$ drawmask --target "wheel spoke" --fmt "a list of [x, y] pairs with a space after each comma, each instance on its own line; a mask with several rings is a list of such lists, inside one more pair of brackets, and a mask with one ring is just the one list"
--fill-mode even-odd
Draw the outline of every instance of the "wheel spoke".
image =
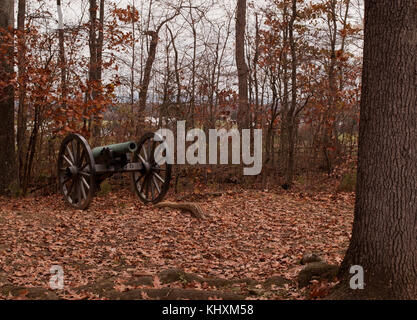
[[156, 149], [156, 142], [153, 142], [152, 145], [151, 152], [150, 163], [154, 165], [157, 164], [155, 155]]
[[81, 175], [82, 175], [88, 178], [91, 176], [90, 166], [87, 162], [85, 165], [81, 167], [79, 171]]
[[88, 190], [90, 190], [90, 187], [88, 183], [84, 177], [81, 177], [81, 179], [83, 183]]
[[148, 159], [150, 163], [152, 160], [152, 148], [151, 150], [152, 146], [152, 142], [151, 141], [153, 140], [148, 140], [148, 152], [149, 156]]
[[154, 175], [152, 177], [152, 181], [156, 188], [158, 192], [158, 196], [161, 192], [161, 190]]
[[146, 176], [144, 175], [140, 175], [140, 176], [136, 181], [136, 185], [138, 185], [138, 183]]
[[77, 162], [77, 166], [80, 167], [81, 167], [84, 161], [85, 154], [85, 150], [83, 149], [81, 153], [81, 155]]
[[146, 186], [147, 180], [145, 175], [145, 178], [142, 184], [141, 185], [141, 190], [140, 190], [144, 195], [146, 199], [147, 195], [148, 194], [143, 193], [146, 192]]
[[74, 178], [73, 178], [69, 188], [67, 188], [67, 195], [70, 196], [71, 196], [71, 193], [74, 186], [75, 180]]
[[146, 178], [146, 198], [150, 197], [149, 196], [150, 191], [149, 188], [150, 184], [149, 183], [149, 175], [147, 175]]
[[146, 159], [145, 161], [144, 159], [139, 153], [139, 157], [142, 162], [143, 163], [147, 163]]
[[85, 191], [84, 186], [82, 179], [80, 179], [80, 187], [83, 199], [87, 199], [87, 196]]
[[155, 196], [154, 198], [154, 190], [152, 182], [152, 180], [149, 176], [148, 181], [149, 186], [150, 184], [151, 194], [151, 198], [152, 196], [151, 200], [154, 200]]
[[83, 148], [83, 152], [81, 155], [80, 152], [80, 143], [81, 142], [77, 141], [77, 165], [80, 166], [83, 160], [83, 156], [84, 150]]
[[146, 151], [146, 147], [145, 146], [142, 148], [144, 155], [146, 161], [143, 162], [146, 162], [148, 161], [148, 156]]
[[[86, 169], [88, 167], [90, 167], [89, 166], [88, 161], [87, 163], [83, 165], [80, 169], [81, 172], [85, 172], [84, 169]], [[89, 168], [88, 169], [88, 172], [85, 173], [90, 173], [90, 172]]]
[[90, 173], [82, 171], [79, 173], [84, 177], [90, 178], [89, 177], [91, 176]]
[[[76, 185], [76, 187], [75, 192], [76, 190], [77, 203], [80, 204], [82, 199], [81, 196], [81, 186], [78, 182]], [[78, 178], [77, 180], [79, 180]]]
[[156, 176], [156, 178], [162, 182], [164, 185], [165, 181], [158, 173], [154, 172], [154, 176]]
[[73, 163], [73, 161], [72, 163], [70, 159], [67, 159], [69, 158], [64, 155], [63, 156], [64, 160], [68, 162], [67, 163], [71, 166], [75, 165]]
[[74, 144], [76, 141], [77, 140], [72, 140], [71, 143], [71, 145], [73, 153], [74, 158], [74, 162], [75, 164], [77, 157], [78, 159], [77, 149]]
[[[73, 154], [70, 149], [69, 144], [66, 146], [66, 149], [70, 157], [72, 162], [71, 163], [72, 166], [75, 161], [74, 155]], [[64, 154], [64, 158], [69, 159], [65, 156]]]

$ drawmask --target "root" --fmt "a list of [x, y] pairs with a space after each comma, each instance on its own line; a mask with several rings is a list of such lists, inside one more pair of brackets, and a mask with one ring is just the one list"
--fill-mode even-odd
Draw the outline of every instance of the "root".
[[198, 204], [194, 203], [183, 203], [165, 202], [161, 202], [163, 203], [156, 204], [155, 207], [158, 208], [166, 208], [182, 210], [189, 212], [194, 217], [198, 219], [202, 219], [206, 216], [202, 209]]

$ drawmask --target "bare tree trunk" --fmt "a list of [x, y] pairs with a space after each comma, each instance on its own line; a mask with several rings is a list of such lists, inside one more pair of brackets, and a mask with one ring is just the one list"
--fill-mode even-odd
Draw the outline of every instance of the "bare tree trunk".
[[[96, 85], [97, 67], [97, 40], [96, 35], [97, 13], [97, 4], [96, 0], [89, 0], [89, 6], [90, 4], [89, 11], [90, 16], [89, 31], [89, 49], [90, 53], [89, 66], [88, 89], [86, 93], [86, 101], [90, 101], [94, 99], [95, 92], [94, 87]], [[90, 117], [88, 131], [90, 131], [92, 125], [93, 119]]]
[[[154, 61], [156, 56], [157, 48], [159, 41], [159, 32], [164, 25], [175, 18], [179, 13], [178, 9], [175, 14], [164, 21], [159, 25], [155, 31], [148, 30], [144, 33], [152, 38], [149, 47], [148, 56], [147, 58], [143, 76], [141, 83], [139, 95], [139, 108], [140, 116], [143, 117], [146, 110], [146, 104], [148, 93], [149, 86], [151, 78], [151, 74]], [[144, 119], [139, 119], [140, 124]]]
[[284, 174], [286, 169], [287, 163], [287, 158], [288, 142], [286, 125], [287, 121], [287, 115], [290, 109], [289, 102], [289, 93], [290, 95], [289, 86], [288, 63], [289, 63], [288, 54], [287, 48], [289, 47], [288, 34], [289, 25], [288, 10], [288, 5], [286, 2], [283, 8], [283, 21], [285, 22], [285, 26], [282, 31], [282, 46], [286, 49], [282, 54], [282, 69], [283, 87], [281, 113], [281, 122], [280, 145], [280, 157], [283, 164]]
[[141, 117], [143, 116], [146, 110], [146, 103], [149, 85], [150, 84], [152, 68], [156, 55], [157, 46], [159, 40], [157, 31], [147, 31], [146, 34], [150, 36], [151, 40], [149, 48], [148, 55], [144, 71], [143, 79], [142, 80], [139, 95], [139, 109]]
[[180, 108], [181, 102], [181, 98], [182, 92], [180, 75], [179, 66], [179, 56], [177, 48], [175, 42], [175, 38], [173, 34], [171, 29], [168, 27], [168, 31], [169, 31], [174, 52], [174, 64], [175, 76], [176, 84], [177, 88], [176, 101], [177, 108]]
[[103, 53], [104, 31], [104, 0], [100, 0], [99, 17], [98, 33], [97, 46], [97, 68], [96, 70], [97, 74], [96, 78], [100, 85], [101, 85], [102, 77], [102, 69], [103, 63], [102, 59]]
[[325, 124], [323, 127], [323, 138], [322, 147], [326, 170], [329, 175], [332, 171], [333, 165], [333, 160], [336, 156], [332, 150], [336, 150], [337, 144], [337, 135], [335, 138], [333, 135], [336, 124], [333, 122], [328, 122], [332, 115], [334, 115], [337, 102], [337, 89], [336, 66], [337, 66], [336, 49], [337, 34], [338, 30], [337, 23], [337, 15], [336, 10], [337, 0], [330, 0], [329, 5], [328, 20], [327, 22], [329, 31], [330, 53], [330, 61], [328, 69], [328, 79], [329, 83], [328, 92], [328, 109], [324, 117]]
[[17, 165], [18, 175], [17, 174], [19, 187], [22, 188], [23, 184], [23, 179], [24, 157], [26, 142], [27, 116], [27, 110], [25, 102], [26, 94], [26, 59], [25, 26], [26, 4], [26, 0], [19, 0], [18, 5], [18, 80], [19, 84], [18, 101], [17, 132], [17, 157], [18, 161]]
[[[417, 224], [416, 220], [417, 204], [416, 178], [417, 174], [417, 147], [415, 141], [417, 133], [417, 68], [417, 0], [390, 1], [386, 0], [365, 0], [365, 38], [363, 79], [360, 124], [357, 196], [353, 232], [349, 248], [342, 264], [340, 275], [342, 282], [331, 297], [344, 299], [348, 298], [373, 299], [417, 299]], [[349, 287], [349, 268], [354, 265], [363, 266], [365, 273], [365, 289], [353, 291]]]
[[34, 157], [36, 152], [36, 146], [38, 138], [41, 119], [40, 118], [40, 107], [37, 105], [35, 105], [35, 114], [34, 118], [33, 129], [29, 139], [28, 148], [26, 155], [25, 165], [24, 170], [23, 189], [23, 193], [26, 194], [28, 189], [31, 177], [33, 166]]
[[286, 115], [284, 128], [286, 132], [285, 137], [287, 139], [286, 144], [287, 147], [286, 158], [285, 187], [288, 188], [292, 185], [294, 173], [295, 141], [297, 126], [296, 119], [297, 97], [297, 63], [296, 42], [294, 38], [294, 26], [297, 15], [297, 0], [292, 0], [292, 12], [288, 31], [291, 56], [291, 102], [290, 107]]
[[63, 100], [62, 105], [63, 109], [64, 107], [65, 109], [66, 105], [65, 99], [67, 98], [67, 84], [66, 77], [67, 73], [65, 53], [64, 32], [64, 30], [62, 12], [61, 0], [57, 0], [58, 22], [58, 26], [59, 26], [58, 30], [59, 48], [59, 63], [61, 75], [61, 99]]
[[135, 24], [136, 22], [134, 18], [135, 16], [136, 9], [135, 5], [135, 1], [133, 1], [132, 10], [132, 16], [131, 27], [133, 43], [132, 44], [132, 57], [131, 66], [130, 91], [130, 96], [131, 110], [133, 116], [134, 108], [134, 102], [135, 74], [136, 54], [136, 29]]
[[191, 26], [193, 37], [193, 55], [191, 65], [192, 63], [192, 68], [191, 73], [192, 71], [191, 89], [190, 110], [189, 114], [191, 118], [191, 128], [195, 128], [195, 109], [196, 81], [196, 69], [197, 47], [197, 31], [195, 25], [194, 16], [193, 18], [192, 11], [191, 3], [190, 1], [189, 15], [190, 13], [191, 20], [190, 24]]
[[258, 115], [260, 111], [259, 108], [259, 91], [258, 70], [259, 57], [260, 35], [260, 28], [258, 18], [258, 14], [256, 14], [255, 17], [255, 28], [256, 32], [255, 37], [255, 51], [253, 61], [254, 78], [255, 100], [255, 115], [254, 119], [255, 125], [257, 125], [258, 119]]
[[239, 128], [250, 128], [250, 114], [248, 96], [248, 75], [249, 71], [246, 63], [245, 52], [245, 42], [246, 20], [246, 0], [237, 0], [236, 23], [236, 48], [235, 48], [237, 71], [238, 71], [239, 93], [238, 120]]
[[[90, 57], [89, 72], [89, 83], [90, 87], [88, 93], [88, 100], [93, 100], [97, 98], [100, 93], [101, 82], [102, 78], [102, 58], [104, 35], [103, 27], [104, 25], [104, 0], [100, 0], [99, 17], [97, 22], [97, 10], [98, 8], [96, 0], [90, 0], [90, 19], [89, 42]], [[90, 120], [90, 131], [93, 137], [98, 137], [99, 133], [99, 127], [97, 124], [97, 119], [93, 116]]]
[[[6, 84], [6, 87], [0, 89], [0, 108], [1, 112], [0, 123], [0, 194], [6, 193], [11, 183], [15, 177], [15, 144], [14, 121], [14, 87], [10, 84]], [[0, 49], [2, 53], [0, 55], [0, 79], [6, 83], [13, 79], [13, 45], [13, 36], [12, 32], [14, 25], [14, 1], [10, 0], [0, 0]]]
[[[96, 0], [90, 0], [90, 6], [89, 10], [90, 14], [89, 42], [90, 57], [89, 70], [89, 81], [93, 83], [90, 84], [94, 87], [95, 83], [97, 74], [97, 48], [98, 50], [97, 43], [96, 31], [97, 27], [97, 4]], [[94, 99], [94, 89], [92, 89], [92, 92], [89, 92], [89, 99]]]

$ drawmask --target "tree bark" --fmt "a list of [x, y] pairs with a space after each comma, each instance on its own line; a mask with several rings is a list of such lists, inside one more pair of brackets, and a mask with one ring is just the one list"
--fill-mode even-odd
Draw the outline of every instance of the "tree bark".
[[[97, 4], [96, 0], [89, 0], [89, 13], [90, 17], [89, 28], [89, 50], [90, 54], [89, 61], [88, 89], [86, 93], [86, 102], [89, 102], [95, 98], [95, 91], [94, 86], [96, 85], [97, 67], [97, 42], [96, 31], [97, 25]], [[84, 131], [90, 131], [94, 119], [90, 116], [88, 123], [88, 130], [86, 124], [86, 120], [84, 119]], [[86, 108], [86, 117], [90, 113], [87, 106]]]
[[[89, 38], [90, 61], [89, 66], [89, 80], [94, 88], [95, 82], [97, 79], [97, 49], [98, 49], [96, 32], [97, 28], [97, 4], [96, 0], [90, 0], [90, 6], [89, 11], [90, 15]], [[89, 99], [94, 99], [95, 91], [93, 88], [91, 93], [89, 91]]]
[[[388, 0], [365, 0], [365, 36], [363, 82], [362, 91], [357, 194], [353, 232], [349, 248], [341, 267], [340, 277], [342, 281], [331, 297], [335, 298], [392, 299], [417, 299], [417, 160], [417, 108], [417, 0], [392, 1]], [[349, 268], [354, 265], [363, 266], [365, 273], [365, 289], [353, 291], [349, 287]]]
[[235, 49], [237, 70], [238, 72], [239, 94], [239, 100], [237, 120], [240, 129], [250, 129], [250, 117], [248, 95], [248, 75], [249, 71], [246, 63], [245, 52], [245, 40], [246, 18], [246, 0], [237, 0], [236, 23], [236, 47]]
[[[90, 9], [89, 7], [90, 17], [89, 42], [90, 57], [89, 70], [89, 85], [88, 100], [96, 100], [101, 91], [102, 71], [102, 59], [104, 35], [103, 27], [104, 23], [104, 0], [100, 0], [100, 8], [97, 7], [97, 0], [90, 0]], [[94, 114], [90, 121], [90, 131], [93, 137], [99, 137], [99, 128], [96, 122], [98, 121]], [[97, 10], [99, 9], [99, 18], [97, 21]]]
[[20, 188], [22, 188], [24, 179], [23, 175], [24, 161], [24, 157], [26, 142], [27, 118], [27, 110], [25, 102], [26, 96], [26, 83], [27, 79], [26, 74], [26, 43], [25, 26], [26, 4], [26, 0], [19, 0], [18, 5], [18, 17], [17, 21], [18, 35], [18, 81], [19, 85], [18, 94], [18, 102], [17, 129], [17, 157], [18, 183]]
[[99, 17], [98, 35], [97, 42], [97, 67], [96, 71], [97, 73], [96, 78], [99, 82], [101, 86], [102, 77], [103, 55], [104, 33], [104, 0], [100, 0]]
[[57, 0], [57, 6], [59, 25], [58, 29], [59, 49], [59, 63], [61, 75], [61, 90], [62, 108], [66, 109], [66, 104], [65, 100], [67, 97], [67, 87], [66, 76], [67, 72], [66, 63], [65, 52], [64, 33], [63, 20], [62, 15], [62, 11], [61, 0]]
[[6, 86], [0, 88], [0, 108], [1, 112], [0, 123], [0, 194], [6, 193], [15, 177], [15, 143], [14, 120], [14, 88], [9, 82], [14, 79], [13, 60], [13, 38], [14, 16], [14, 0], [0, 0], [0, 79], [6, 83]]
[[297, 16], [297, 0], [292, 0], [292, 12], [290, 21], [289, 26], [289, 41], [291, 57], [291, 103], [289, 111], [287, 114], [286, 124], [287, 151], [285, 182], [286, 186], [291, 186], [293, 182], [295, 158], [295, 139], [297, 127], [296, 120], [297, 96], [297, 45], [294, 36], [294, 27]]
[[130, 69], [130, 95], [131, 111], [133, 115], [134, 109], [134, 104], [135, 96], [134, 98], [135, 90], [135, 76], [136, 54], [136, 24], [137, 20], [135, 18], [136, 9], [135, 5], [135, 1], [133, 1], [132, 8], [132, 14], [131, 29], [133, 42], [132, 43], [132, 57]]

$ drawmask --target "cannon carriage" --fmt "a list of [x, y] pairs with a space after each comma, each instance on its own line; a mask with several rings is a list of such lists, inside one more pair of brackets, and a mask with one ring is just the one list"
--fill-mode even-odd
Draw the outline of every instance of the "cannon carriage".
[[171, 177], [172, 165], [160, 162], [161, 152], [162, 148], [157, 148], [162, 145], [161, 139], [156, 139], [155, 133], [147, 133], [137, 143], [133, 141], [91, 149], [89, 144], [84, 137], [78, 134], [71, 134], [64, 139], [61, 145], [58, 157], [58, 182], [60, 190], [67, 202], [76, 209], [83, 210], [87, 209], [91, 203], [96, 191], [104, 180], [117, 173], [130, 173], [134, 189], [142, 202], [155, 204], [163, 200], [169, 188]]

